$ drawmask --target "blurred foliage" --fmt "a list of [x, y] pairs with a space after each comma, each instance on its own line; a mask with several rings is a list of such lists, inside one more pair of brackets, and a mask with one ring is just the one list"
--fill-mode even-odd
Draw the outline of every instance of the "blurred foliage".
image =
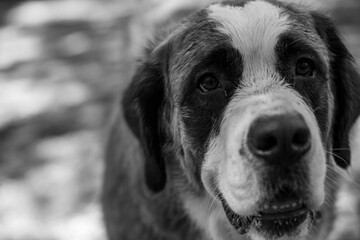
[[19, 5], [11, 4], [7, 5], [7, 17], [0, 29], [0, 169], [0, 239], [83, 239], [96, 240], [106, 238], [102, 227], [99, 203], [99, 195], [101, 186], [103, 131], [110, 115], [109, 108], [120, 83], [129, 78], [133, 61], [127, 49], [130, 42], [128, 23], [132, 15], [125, 15], [124, 2], [106, 1], [27, 1]]
[[[136, 58], [140, 53], [139, 47], [150, 33], [153, 26], [182, 10], [196, 9], [210, 1], [148, 0], [51, 0], [34, 1], [6, 0], [0, 2], [0, 75], [0, 240], [37, 240], [48, 239], [59, 240], [72, 239], [97, 240], [105, 238], [99, 205], [99, 194], [101, 186], [102, 162], [102, 147], [105, 127], [111, 115], [110, 108], [119, 88], [128, 82], [133, 72]], [[355, 0], [345, 0], [339, 4], [335, 1], [325, 9], [335, 9], [334, 15], [340, 25], [355, 55], [360, 58], [359, 23], [360, 4]]]

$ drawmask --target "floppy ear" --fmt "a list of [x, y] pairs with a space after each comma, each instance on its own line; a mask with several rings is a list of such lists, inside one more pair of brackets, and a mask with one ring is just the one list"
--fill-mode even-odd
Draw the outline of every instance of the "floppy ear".
[[351, 156], [349, 140], [349, 133], [353, 125], [359, 116], [360, 110], [360, 77], [355, 66], [353, 57], [344, 44], [340, 36], [333, 23], [325, 16], [313, 12], [312, 14], [315, 24], [316, 29], [326, 43], [330, 53], [331, 62], [330, 67], [332, 76], [333, 86], [335, 90], [335, 113], [333, 121], [333, 153], [336, 163], [343, 168], [347, 168], [351, 162]]
[[154, 192], [159, 192], [165, 187], [166, 177], [164, 161], [161, 150], [162, 146], [164, 140], [160, 120], [163, 107], [164, 97], [164, 76], [163, 72], [164, 68], [162, 63], [165, 60], [157, 53], [149, 53], [146, 60], [138, 67], [130, 85], [126, 91], [122, 102], [126, 121], [135, 135], [139, 140], [144, 152], [145, 158], [145, 179], [148, 187]]

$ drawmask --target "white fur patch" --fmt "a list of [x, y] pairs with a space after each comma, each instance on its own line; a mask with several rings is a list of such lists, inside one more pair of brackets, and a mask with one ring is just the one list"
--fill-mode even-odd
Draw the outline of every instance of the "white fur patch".
[[263, 69], [270, 65], [272, 65], [276, 62], [275, 48], [279, 35], [289, 29], [291, 23], [288, 17], [280, 11], [281, 9], [269, 3], [262, 1], [253, 1], [248, 3], [243, 7], [239, 7], [214, 5], [209, 8], [210, 10], [209, 17], [222, 25], [218, 30], [227, 35], [232, 39], [233, 45], [242, 54], [244, 61], [244, 67], [243, 78], [247, 77], [256, 78], [260, 68]]
[[246, 240], [247, 238], [239, 235], [235, 230], [228, 222], [225, 216], [224, 211], [220, 203], [217, 199], [213, 199], [206, 196], [199, 198], [194, 198], [190, 196], [184, 198], [184, 205], [189, 214], [193, 216], [196, 224], [207, 233], [209, 238], [213, 240], [229, 240], [233, 239], [240, 240]]

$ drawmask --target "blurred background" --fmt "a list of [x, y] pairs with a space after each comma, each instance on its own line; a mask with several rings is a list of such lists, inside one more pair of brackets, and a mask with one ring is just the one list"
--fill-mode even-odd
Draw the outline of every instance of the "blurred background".
[[[150, 34], [153, 27], [172, 16], [181, 16], [183, 12], [208, 4], [211, 0], [44, 0], [37, 1], [24, 0], [0, 0], [0, 240], [105, 240], [105, 234], [102, 224], [99, 202], [102, 170], [102, 147], [105, 137], [106, 124], [110, 116], [110, 109], [118, 89], [129, 81], [134, 70], [135, 62], [141, 51], [141, 46]], [[349, 47], [356, 58], [360, 59], [360, 0], [299, 0], [305, 3], [316, 6], [334, 17]]]

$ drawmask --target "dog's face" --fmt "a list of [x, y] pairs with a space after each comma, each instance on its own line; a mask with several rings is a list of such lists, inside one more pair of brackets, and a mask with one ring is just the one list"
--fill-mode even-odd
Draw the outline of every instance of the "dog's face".
[[149, 52], [147, 59], [138, 72], [124, 102], [129, 109], [127, 117], [135, 133], [141, 140], [149, 159], [146, 163], [146, 179], [150, 188], [158, 192], [164, 187], [166, 176], [174, 163], [167, 162], [166, 156], [173, 152], [184, 174], [180, 174], [187, 181], [179, 181], [195, 195], [214, 199], [214, 207], [206, 210], [217, 212], [214, 222], [225, 222], [240, 234], [246, 233], [255, 238], [277, 239], [285, 236], [294, 237], [305, 235], [310, 227], [313, 215], [324, 204], [326, 171], [336, 163], [345, 168], [349, 163], [348, 133], [358, 114], [359, 106], [356, 90], [359, 86], [358, 78], [351, 62], [351, 57], [338, 36], [336, 31], [327, 18], [299, 7], [285, 5], [271, 1], [255, 0], [215, 4], [193, 15], [172, 32], [169, 36]]

